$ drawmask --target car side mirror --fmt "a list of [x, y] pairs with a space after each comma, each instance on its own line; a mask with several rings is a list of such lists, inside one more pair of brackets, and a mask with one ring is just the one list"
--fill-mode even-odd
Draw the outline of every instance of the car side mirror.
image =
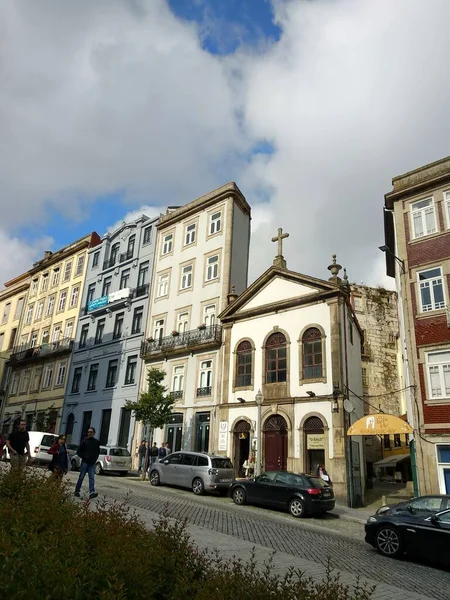
[[164, 464], [167, 465], [169, 464], [169, 461], [168, 460], [164, 460]]
[[432, 514], [430, 518], [430, 521], [433, 525], [438, 526], [439, 526], [439, 519], [437, 515], [436, 514]]

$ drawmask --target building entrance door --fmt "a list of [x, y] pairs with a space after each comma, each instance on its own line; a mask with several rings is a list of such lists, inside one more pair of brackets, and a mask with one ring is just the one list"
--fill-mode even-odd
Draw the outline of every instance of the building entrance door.
[[264, 428], [264, 467], [265, 471], [283, 471], [287, 470], [287, 456], [288, 434], [286, 421], [281, 415], [272, 415], [266, 422]]
[[250, 425], [246, 420], [242, 420], [237, 422], [234, 428], [234, 458], [233, 462], [236, 475], [242, 478], [245, 474], [243, 468], [243, 463], [248, 459], [250, 452]]
[[172, 452], [181, 450], [183, 429], [183, 413], [173, 413], [172, 418], [172, 422], [167, 426], [166, 431], [166, 439]]
[[306, 472], [310, 474], [314, 474], [317, 472], [318, 466], [325, 463], [325, 443], [323, 421], [317, 416], [312, 416], [305, 421], [303, 429], [305, 440], [305, 461], [304, 461]]

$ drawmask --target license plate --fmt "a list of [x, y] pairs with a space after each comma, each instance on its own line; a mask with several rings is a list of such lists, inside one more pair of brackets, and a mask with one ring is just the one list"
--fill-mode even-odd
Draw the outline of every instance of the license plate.
[[227, 483], [231, 483], [232, 479], [230, 478], [226, 478], [228, 479], [221, 479], [220, 482]]
[[330, 496], [331, 494], [331, 492], [329, 491], [324, 491], [323, 494], [325, 496]]

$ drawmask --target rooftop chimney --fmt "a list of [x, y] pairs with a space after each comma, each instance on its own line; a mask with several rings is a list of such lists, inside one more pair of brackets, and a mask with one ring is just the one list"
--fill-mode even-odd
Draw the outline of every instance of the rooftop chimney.
[[233, 286], [232, 284], [230, 292], [227, 296], [227, 301], [229, 306], [232, 302], [233, 302], [238, 298], [238, 294], [236, 292], [234, 284]]

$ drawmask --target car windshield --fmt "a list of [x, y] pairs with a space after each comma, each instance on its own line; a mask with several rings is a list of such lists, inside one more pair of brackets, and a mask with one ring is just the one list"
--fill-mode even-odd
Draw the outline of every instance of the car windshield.
[[308, 478], [312, 488], [326, 488], [330, 487], [328, 482], [327, 482], [320, 478], [312, 477]]
[[211, 459], [213, 468], [224, 469], [232, 469], [233, 467], [231, 460], [227, 458], [217, 458], [217, 457]]
[[111, 448], [110, 450], [110, 454], [111, 456], [122, 457], [127, 457], [132, 456], [126, 448]]

